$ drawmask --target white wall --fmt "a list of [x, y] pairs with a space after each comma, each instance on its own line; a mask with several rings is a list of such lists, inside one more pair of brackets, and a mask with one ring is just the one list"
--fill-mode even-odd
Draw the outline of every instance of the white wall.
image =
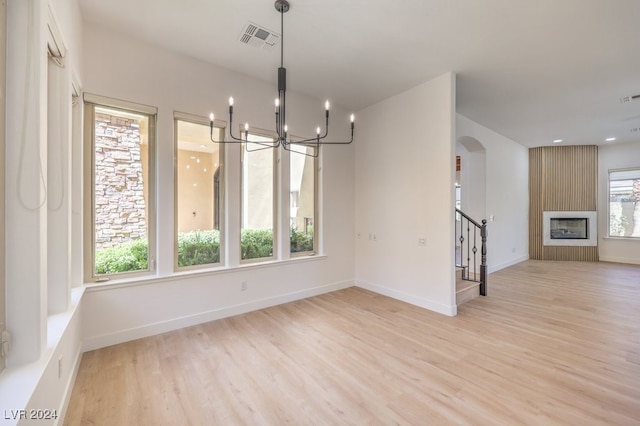
[[[56, 148], [64, 152], [70, 144], [69, 135], [71, 103], [71, 93], [63, 94], [64, 88], [69, 88], [72, 75], [78, 68], [82, 27], [77, 1], [52, 1], [50, 7], [69, 55], [64, 59], [65, 67], [56, 71], [55, 78], [49, 79], [46, 48], [49, 2], [36, 0], [8, 0], [7, 107], [7, 148], [5, 186], [6, 194], [7, 328], [13, 337], [7, 369], [0, 377], [0, 399], [3, 409], [45, 408], [62, 413], [65, 391], [73, 381], [80, 352], [80, 345], [78, 305], [82, 294], [82, 288], [75, 289], [72, 296], [68, 276], [52, 279], [47, 265], [48, 257], [47, 242], [57, 237], [61, 239], [69, 238], [69, 228], [63, 235], [55, 234], [58, 230], [49, 221], [51, 214], [45, 203], [52, 188], [48, 176], [49, 165], [48, 150], [48, 97], [54, 92], [60, 101], [67, 96], [68, 101], [55, 110], [60, 132]], [[10, 416], [2, 418], [5, 424], [13, 424], [19, 419]], [[53, 301], [46, 296], [53, 293], [61, 297]], [[68, 172], [61, 183], [65, 186], [70, 178]], [[64, 194], [65, 203], [69, 201], [69, 192]]]
[[608, 170], [640, 167], [640, 141], [617, 144], [599, 147], [598, 162], [599, 171], [598, 180], [598, 211], [599, 257], [601, 261], [605, 261], [623, 263], [640, 264], [640, 241], [636, 240], [616, 238], [608, 238]]
[[[325, 147], [322, 154], [320, 227], [323, 238], [320, 256], [298, 259], [267, 265], [238, 266], [217, 272], [174, 275], [173, 270], [173, 161], [174, 152], [173, 129], [173, 111], [181, 111], [206, 117], [213, 110], [221, 120], [227, 120], [228, 98], [232, 94], [235, 100], [234, 125], [248, 121], [253, 128], [273, 129], [273, 100], [275, 96], [275, 84], [260, 82], [208, 64], [95, 28], [86, 28], [84, 41], [85, 75], [84, 88], [86, 92], [158, 107], [157, 155], [158, 167], [158, 279], [147, 280], [138, 285], [96, 285], [88, 288], [83, 301], [83, 315], [85, 348], [91, 349], [292, 300], [352, 285], [354, 274], [353, 164], [354, 160], [354, 146]], [[323, 116], [322, 101], [288, 93], [288, 121], [291, 134], [312, 135], [317, 123]], [[239, 188], [238, 158], [237, 145], [227, 149], [227, 188]], [[337, 138], [345, 138], [348, 132], [348, 113], [332, 106], [332, 134]], [[227, 218], [231, 227], [239, 227], [236, 193], [228, 191]], [[249, 285], [247, 291], [239, 291], [243, 280]], [[281, 235], [289, 235], [286, 228]]]
[[485, 174], [486, 178], [486, 211], [483, 217], [488, 219], [493, 216], [494, 220], [488, 222], [487, 254], [490, 273], [519, 262], [528, 259], [528, 148], [468, 119], [457, 113], [456, 124], [456, 138], [473, 137], [484, 146], [486, 162]]
[[[410, 90], [373, 105], [358, 113], [359, 128], [356, 149], [356, 272], [357, 285], [448, 315], [456, 315], [454, 279], [454, 147], [455, 75], [448, 73]], [[426, 245], [420, 247], [418, 243], [421, 238], [426, 238]]]

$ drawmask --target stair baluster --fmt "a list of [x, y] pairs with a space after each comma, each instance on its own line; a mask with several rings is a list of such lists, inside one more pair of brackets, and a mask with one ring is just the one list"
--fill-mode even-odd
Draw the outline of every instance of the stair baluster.
[[[459, 209], [455, 209], [456, 216], [456, 220], [460, 219], [460, 234], [458, 238], [460, 245], [460, 263], [455, 266], [462, 269], [461, 278], [468, 281], [478, 282], [480, 295], [487, 296], [487, 247], [486, 243], [487, 239], [487, 223], [486, 219], [482, 219], [481, 225]], [[478, 237], [480, 240], [480, 264], [479, 269], [477, 264], [478, 258]], [[465, 220], [466, 222], [466, 237], [465, 234]], [[466, 254], [466, 264], [464, 264], [465, 256]]]

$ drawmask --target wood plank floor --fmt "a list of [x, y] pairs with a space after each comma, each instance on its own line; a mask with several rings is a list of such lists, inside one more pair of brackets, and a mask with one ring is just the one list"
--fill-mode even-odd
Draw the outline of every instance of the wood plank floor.
[[640, 266], [599, 263], [527, 261], [490, 275], [489, 296], [477, 298], [461, 306], [457, 317], [450, 318], [357, 288], [352, 288], [95, 351], [84, 353], [64, 425], [160, 425], [403, 424], [420, 425], [443, 424], [508, 425], [517, 424], [640, 425]]

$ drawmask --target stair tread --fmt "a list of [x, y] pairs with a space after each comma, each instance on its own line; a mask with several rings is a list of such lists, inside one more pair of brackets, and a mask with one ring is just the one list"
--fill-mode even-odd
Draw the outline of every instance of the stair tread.
[[472, 281], [460, 280], [456, 283], [456, 293], [458, 293], [466, 290], [470, 288], [477, 287], [479, 288], [480, 283]]
[[458, 281], [456, 284], [456, 304], [459, 306], [472, 300], [479, 297], [479, 283], [475, 282], [467, 281]]

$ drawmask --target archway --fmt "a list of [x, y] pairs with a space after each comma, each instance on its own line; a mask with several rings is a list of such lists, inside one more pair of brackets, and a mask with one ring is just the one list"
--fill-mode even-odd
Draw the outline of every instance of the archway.
[[460, 170], [456, 172], [456, 186], [459, 187], [460, 197], [460, 209], [478, 221], [486, 218], [486, 150], [482, 143], [475, 138], [470, 136], [462, 136], [457, 139], [456, 148], [456, 157], [460, 157]]

